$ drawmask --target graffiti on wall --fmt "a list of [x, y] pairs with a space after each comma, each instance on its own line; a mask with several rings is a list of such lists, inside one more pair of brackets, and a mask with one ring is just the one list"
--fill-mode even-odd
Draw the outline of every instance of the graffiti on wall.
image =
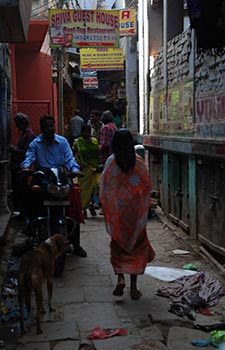
[[188, 81], [168, 89], [167, 92], [165, 88], [155, 94], [150, 96], [150, 113], [149, 117], [150, 121], [150, 128], [152, 132], [168, 133], [170, 134], [179, 132], [182, 133], [189, 133], [193, 131], [193, 81]]
[[213, 94], [210, 96], [201, 97], [197, 97], [195, 103], [195, 111], [196, 115], [195, 128], [195, 135], [202, 137], [220, 137], [225, 135], [225, 93], [221, 94], [216, 94], [218, 95]]

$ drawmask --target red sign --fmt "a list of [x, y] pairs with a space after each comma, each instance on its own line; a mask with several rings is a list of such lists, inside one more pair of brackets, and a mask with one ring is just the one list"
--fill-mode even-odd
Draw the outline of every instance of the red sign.
[[97, 89], [98, 87], [98, 78], [96, 77], [83, 77], [83, 88], [86, 89]]

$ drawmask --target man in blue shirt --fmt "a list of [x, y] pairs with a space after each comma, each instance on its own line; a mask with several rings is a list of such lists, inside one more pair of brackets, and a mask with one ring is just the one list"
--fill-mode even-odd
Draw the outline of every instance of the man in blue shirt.
[[26, 153], [25, 160], [21, 164], [22, 169], [30, 168], [30, 166], [34, 164], [36, 168], [45, 168], [54, 167], [58, 168], [62, 167], [66, 167], [68, 171], [75, 174], [77, 176], [81, 175], [80, 167], [77, 163], [74, 157], [70, 146], [66, 138], [62, 136], [55, 134], [55, 123], [53, 117], [48, 115], [41, 117], [40, 124], [42, 134], [38, 135], [30, 144], [28, 149]]
[[[72, 152], [72, 150], [66, 138], [55, 133], [55, 122], [53, 117], [49, 115], [44, 115], [40, 120], [40, 127], [42, 133], [35, 138], [30, 144], [27, 151], [25, 156], [25, 160], [21, 163], [21, 167], [24, 171], [34, 165], [36, 169], [39, 168], [59, 168], [64, 167], [69, 171], [75, 176], [79, 177], [83, 175], [80, 171], [80, 167], [77, 163]], [[75, 233], [76, 237], [72, 237], [72, 242], [74, 246], [74, 253], [82, 257], [86, 257], [87, 254], [80, 245], [80, 235], [79, 224], [77, 224], [77, 229]], [[31, 205], [34, 206], [34, 201]]]

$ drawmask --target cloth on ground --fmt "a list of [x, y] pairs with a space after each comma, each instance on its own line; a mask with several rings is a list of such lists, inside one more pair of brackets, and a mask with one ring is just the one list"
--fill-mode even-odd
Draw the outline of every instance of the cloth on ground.
[[122, 335], [126, 335], [127, 333], [127, 331], [126, 330], [122, 328], [112, 329], [104, 329], [100, 327], [95, 327], [91, 334], [87, 337], [90, 339], [103, 339], [111, 337], [118, 335], [120, 336]]
[[208, 275], [202, 271], [198, 271], [195, 275], [191, 276], [184, 276], [175, 280], [173, 284], [169, 286], [164, 286], [158, 289], [156, 293], [157, 295], [169, 298], [172, 300], [171, 306], [169, 311], [174, 313], [180, 316], [186, 315], [190, 315], [191, 310], [205, 309], [213, 306], [217, 304], [220, 297], [225, 296], [225, 288], [221, 285], [219, 281]]

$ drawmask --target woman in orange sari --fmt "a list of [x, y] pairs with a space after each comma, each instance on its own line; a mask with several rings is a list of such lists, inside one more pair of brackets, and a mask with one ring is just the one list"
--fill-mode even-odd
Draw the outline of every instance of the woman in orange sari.
[[137, 288], [137, 275], [143, 274], [147, 263], [151, 262], [155, 255], [154, 251], [148, 239], [146, 229], [148, 212], [150, 204], [150, 200], [151, 182], [144, 162], [142, 158], [135, 154], [133, 139], [131, 133], [126, 129], [121, 129], [115, 132], [112, 144], [112, 148], [113, 154], [107, 159], [100, 183], [100, 201], [103, 208], [106, 227], [107, 231], [111, 237], [110, 247], [111, 257], [110, 261], [118, 278], [117, 284], [112, 295], [121, 296], [125, 287], [125, 279], [124, 274], [130, 274], [130, 295], [132, 299], [139, 299], [142, 295], [141, 291]]

